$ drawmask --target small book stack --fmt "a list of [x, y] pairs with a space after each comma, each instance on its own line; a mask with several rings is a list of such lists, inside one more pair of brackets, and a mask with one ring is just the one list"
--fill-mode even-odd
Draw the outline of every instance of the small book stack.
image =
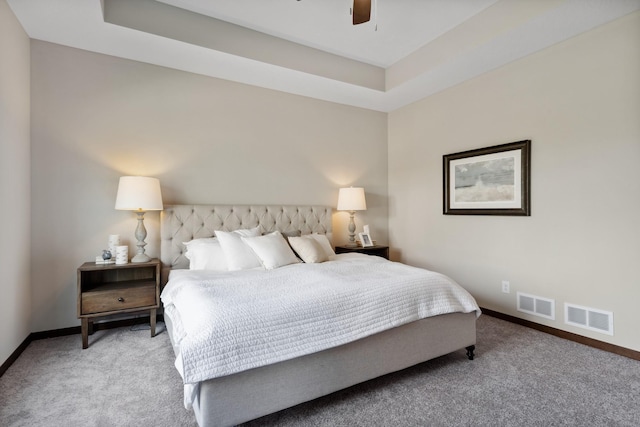
[[108, 259], [106, 260], [101, 257], [103, 256], [96, 256], [96, 258], [95, 263], [98, 264], [102, 265], [109, 264], [115, 264], [115, 260], [114, 258]]

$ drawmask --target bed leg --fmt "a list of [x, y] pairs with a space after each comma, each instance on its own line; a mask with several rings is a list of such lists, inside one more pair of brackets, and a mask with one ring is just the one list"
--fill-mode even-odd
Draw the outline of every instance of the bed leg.
[[469, 360], [473, 360], [474, 359], [474, 355], [475, 345], [471, 345], [471, 346], [466, 347], [466, 354]]

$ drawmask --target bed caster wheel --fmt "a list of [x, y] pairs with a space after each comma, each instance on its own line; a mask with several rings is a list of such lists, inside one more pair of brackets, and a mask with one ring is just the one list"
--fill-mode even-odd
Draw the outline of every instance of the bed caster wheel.
[[471, 346], [466, 347], [466, 354], [469, 360], [473, 360], [474, 359], [474, 355], [475, 345], [471, 345]]

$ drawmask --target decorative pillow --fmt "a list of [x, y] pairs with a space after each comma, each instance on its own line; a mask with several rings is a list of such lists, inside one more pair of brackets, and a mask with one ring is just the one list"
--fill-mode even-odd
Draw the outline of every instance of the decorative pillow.
[[217, 242], [217, 239], [214, 237], [210, 237], [208, 238], [198, 238], [187, 242], [183, 242], [183, 244], [187, 249], [191, 246], [196, 245]]
[[187, 249], [185, 255], [190, 261], [190, 270], [203, 270], [228, 271], [228, 268], [224, 253], [219, 241], [215, 238], [202, 238], [183, 243]]
[[313, 233], [315, 234], [310, 234], [308, 235], [316, 240], [324, 250], [327, 257], [329, 258], [335, 255], [335, 253], [327, 236], [323, 234]]
[[259, 227], [251, 229], [243, 229], [230, 232], [216, 230], [215, 233], [220, 242], [220, 244], [224, 253], [228, 268], [231, 271], [255, 268], [261, 266], [261, 262], [251, 248], [246, 245], [241, 239], [243, 237], [251, 237], [260, 235]]
[[263, 236], [251, 237], [241, 237], [242, 241], [252, 249], [259, 259], [262, 265], [265, 269], [270, 270], [287, 265], [299, 262], [297, 258], [279, 230], [274, 232]]
[[285, 238], [294, 237], [299, 237], [301, 236], [301, 232], [300, 230], [297, 230], [293, 231], [285, 231], [281, 232], [282, 234]]
[[320, 243], [314, 238], [309, 235], [306, 235], [301, 237], [289, 237], [289, 242], [292, 248], [305, 263], [320, 263], [328, 260], [328, 257]]

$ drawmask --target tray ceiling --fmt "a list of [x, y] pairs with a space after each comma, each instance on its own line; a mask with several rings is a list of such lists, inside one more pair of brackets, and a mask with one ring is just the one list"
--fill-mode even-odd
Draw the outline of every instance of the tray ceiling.
[[7, 0], [30, 38], [285, 92], [385, 112], [391, 111], [640, 9], [640, 0], [374, 0], [371, 23], [351, 26], [350, 0], [92, 0]]

